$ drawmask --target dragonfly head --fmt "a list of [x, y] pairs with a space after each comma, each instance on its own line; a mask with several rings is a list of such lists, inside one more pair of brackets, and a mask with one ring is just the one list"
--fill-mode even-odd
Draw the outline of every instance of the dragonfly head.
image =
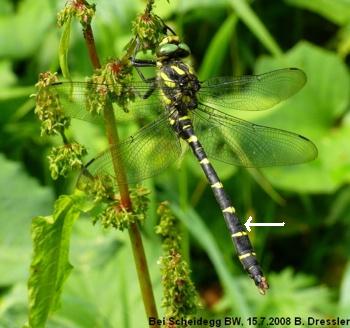
[[166, 36], [159, 44], [158, 48], [156, 49], [156, 53], [157, 57], [161, 59], [180, 58], [184, 58], [190, 55], [191, 52], [189, 47], [184, 43], [180, 42], [178, 36]]

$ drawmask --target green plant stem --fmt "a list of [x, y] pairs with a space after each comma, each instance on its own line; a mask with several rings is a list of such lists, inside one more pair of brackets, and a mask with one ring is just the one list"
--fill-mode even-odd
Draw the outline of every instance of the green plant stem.
[[[157, 310], [145, 253], [139, 228], [136, 223], [131, 223], [129, 229], [129, 233], [139, 282], [143, 300], [146, 313], [148, 317], [158, 318]], [[117, 156], [117, 152], [115, 147], [111, 147], [111, 151], [113, 166], [121, 198], [121, 203], [125, 210], [131, 211], [132, 205], [128, 188], [127, 179], [123, 165]], [[105, 124], [109, 145], [114, 146], [119, 145], [119, 139], [116, 127], [116, 122], [112, 104], [108, 102], [104, 111], [104, 116]], [[84, 30], [84, 38], [88, 49], [91, 62], [94, 68], [97, 69], [101, 67], [95, 44], [91, 25], [88, 25]], [[152, 326], [153, 327], [159, 327], [158, 325]]]
[[129, 193], [126, 174], [122, 163], [118, 157], [117, 148], [116, 148], [119, 143], [119, 137], [117, 131], [116, 125], [116, 121], [112, 105], [110, 102], [107, 102], [103, 112], [104, 112], [104, 119], [107, 137], [108, 137], [108, 142], [111, 147], [110, 149], [112, 158], [112, 162], [115, 175], [120, 194], [122, 207], [127, 211], [131, 211], [132, 205]]
[[[143, 245], [140, 232], [138, 227], [135, 223], [130, 225], [129, 230], [129, 235], [131, 242], [137, 271], [140, 287], [145, 308], [148, 317], [158, 318], [157, 310], [155, 301], [151, 282], [147, 263]], [[152, 327], [160, 327], [157, 325], [152, 325]]]

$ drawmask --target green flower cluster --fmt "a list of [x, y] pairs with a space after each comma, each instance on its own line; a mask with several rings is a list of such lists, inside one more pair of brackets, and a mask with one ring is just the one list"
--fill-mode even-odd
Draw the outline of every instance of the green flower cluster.
[[165, 31], [165, 27], [164, 23], [160, 17], [156, 15], [151, 12], [146, 11], [142, 14], [141, 14], [134, 20], [132, 29], [134, 36], [136, 34], [140, 49], [146, 50], [147, 49], [154, 51], [159, 44], [161, 40], [164, 36]]
[[114, 199], [115, 190], [114, 186], [113, 177], [109, 175], [103, 174], [105, 175], [98, 175], [94, 176], [85, 168], [83, 168], [78, 180], [77, 186], [79, 190], [84, 191], [88, 195], [93, 198], [93, 202], [96, 203], [101, 202], [99, 201], [108, 202]]
[[130, 83], [132, 80], [132, 67], [128, 60], [114, 60], [109, 62], [102, 68], [97, 70], [93, 76], [87, 80], [88, 84], [86, 92], [86, 107], [89, 112], [93, 114], [98, 114], [102, 113], [106, 105], [108, 99], [120, 106], [126, 113], [129, 102], [135, 100], [135, 95]]
[[75, 17], [79, 20], [83, 27], [84, 28], [91, 23], [91, 21], [95, 13], [95, 4], [90, 4], [83, 0], [71, 0], [66, 3], [64, 8], [57, 14], [57, 21], [59, 26], [62, 27], [70, 18]]
[[62, 134], [65, 129], [69, 127], [70, 123], [70, 118], [65, 115], [61, 106], [59, 96], [53, 88], [49, 88], [49, 85], [53, 83], [58, 81], [56, 73], [44, 72], [39, 75], [39, 80], [35, 85], [38, 91], [36, 95], [36, 104], [35, 113], [38, 117], [41, 122], [41, 135], [49, 135]]
[[179, 228], [177, 226], [176, 220], [168, 206], [168, 202], [163, 202], [158, 209], [158, 213], [161, 217], [159, 225], [156, 228], [156, 233], [162, 236], [163, 240], [163, 248], [164, 254], [160, 259], [161, 270], [162, 274], [163, 296], [162, 305], [166, 310], [166, 317], [181, 318], [192, 315], [196, 312], [199, 306], [199, 299], [193, 283], [190, 278], [190, 271], [188, 263], [183, 259], [180, 251], [181, 249], [180, 243], [181, 239]]
[[83, 166], [82, 157], [86, 155], [87, 152], [85, 147], [78, 143], [72, 143], [68, 144], [65, 144], [61, 146], [52, 148], [49, 156], [48, 156], [50, 172], [53, 179], [57, 179], [60, 175], [66, 177], [69, 172], [74, 169], [81, 169]]
[[132, 209], [127, 211], [123, 206], [120, 199], [120, 196], [118, 195], [116, 200], [109, 201], [103, 212], [98, 215], [95, 219], [95, 222], [100, 221], [102, 225], [106, 228], [111, 226], [121, 231], [128, 228], [131, 223], [144, 222], [145, 219], [149, 201], [148, 196], [150, 192], [146, 189], [142, 187], [139, 187], [130, 189], [130, 197], [132, 205]]

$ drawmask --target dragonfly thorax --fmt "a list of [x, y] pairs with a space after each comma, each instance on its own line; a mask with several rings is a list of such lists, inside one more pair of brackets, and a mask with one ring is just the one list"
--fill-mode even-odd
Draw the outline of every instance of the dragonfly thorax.
[[159, 69], [157, 77], [159, 85], [162, 91], [163, 100], [166, 106], [166, 108], [171, 110], [176, 109], [182, 116], [182, 114], [186, 115], [187, 111], [197, 108], [198, 103], [196, 95], [200, 88], [200, 84], [191, 67], [180, 60], [169, 60], [157, 64]]

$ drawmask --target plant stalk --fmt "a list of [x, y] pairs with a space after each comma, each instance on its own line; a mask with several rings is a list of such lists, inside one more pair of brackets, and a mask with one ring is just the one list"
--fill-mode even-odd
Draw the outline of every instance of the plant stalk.
[[97, 52], [93, 34], [92, 29], [90, 24], [88, 24], [83, 30], [84, 37], [88, 51], [91, 63], [95, 70], [96, 69], [101, 68], [101, 66], [99, 58]]
[[[158, 318], [157, 310], [153, 291], [145, 253], [139, 228], [136, 223], [131, 223], [129, 229], [129, 235], [131, 243], [139, 282], [145, 309], [148, 318]], [[118, 159], [116, 147], [111, 147], [111, 151], [113, 166], [121, 198], [121, 204], [126, 211], [131, 211], [132, 207], [125, 171], [122, 162]], [[111, 102], [107, 102], [106, 108], [104, 110], [104, 119], [108, 141], [110, 146], [115, 146], [119, 144], [119, 139], [116, 126], [116, 122], [112, 104]], [[83, 29], [84, 37], [89, 54], [90, 60], [94, 69], [102, 68], [100, 62], [95, 45], [93, 33], [89, 23], [86, 28]], [[158, 325], [154, 325], [151, 327], [159, 327]]]

